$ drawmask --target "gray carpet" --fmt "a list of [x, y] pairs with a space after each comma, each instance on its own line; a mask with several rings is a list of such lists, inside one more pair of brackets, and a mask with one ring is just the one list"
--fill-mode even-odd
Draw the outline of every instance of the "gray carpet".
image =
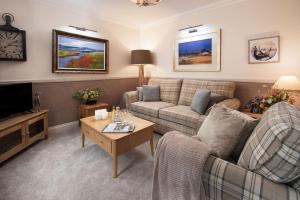
[[[81, 148], [80, 128], [75, 128], [66, 128], [62, 130], [50, 132], [48, 140], [41, 141], [0, 165], [0, 199], [3, 200], [99, 200], [147, 199], [151, 198], [152, 181], [153, 159], [151, 155], [149, 142], [144, 144], [129, 152], [119, 157], [118, 170], [119, 175], [117, 179], [112, 178], [111, 161], [111, 157], [91, 141], [87, 138], [85, 149]], [[160, 136], [155, 134], [154, 146]]]

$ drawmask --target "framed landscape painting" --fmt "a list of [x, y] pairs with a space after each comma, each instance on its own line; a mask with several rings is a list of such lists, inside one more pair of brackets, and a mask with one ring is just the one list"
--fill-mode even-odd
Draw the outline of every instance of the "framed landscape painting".
[[270, 63], [280, 62], [280, 36], [274, 36], [272, 37], [268, 37], [256, 39], [249, 40], [248, 45], [248, 60], [249, 64]]
[[79, 35], [56, 30], [53, 30], [53, 64], [52, 71], [55, 73], [66, 72], [89, 73], [108, 73], [108, 47], [109, 43], [108, 40]]
[[216, 31], [202, 34], [190, 37], [182, 38], [176, 41], [175, 42], [174, 68], [174, 71], [220, 71], [221, 67], [221, 51], [220, 47], [221, 45], [220, 30]]

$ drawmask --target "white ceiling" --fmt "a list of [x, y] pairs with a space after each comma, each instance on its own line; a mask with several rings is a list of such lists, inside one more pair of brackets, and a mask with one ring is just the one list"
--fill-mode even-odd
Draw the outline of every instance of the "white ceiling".
[[124, 25], [133, 27], [138, 28], [147, 24], [152, 23], [156, 21], [186, 12], [193, 9], [207, 6], [211, 4], [216, 4], [225, 0], [162, 0], [158, 5], [147, 7], [139, 7], [133, 3], [128, 0], [58, 0], [39, 0], [49, 3], [54, 4], [58, 6], [62, 6], [72, 10], [93, 15], [98, 18], [104, 19], [116, 22]]

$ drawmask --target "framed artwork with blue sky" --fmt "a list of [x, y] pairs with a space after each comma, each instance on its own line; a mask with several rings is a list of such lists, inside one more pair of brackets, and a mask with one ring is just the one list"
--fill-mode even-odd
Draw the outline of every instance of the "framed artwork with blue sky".
[[174, 70], [175, 71], [220, 71], [221, 67], [220, 66], [220, 56], [221, 58], [220, 51], [221, 41], [220, 30], [209, 32], [203, 32], [199, 31], [196, 35], [194, 34], [188, 35], [188, 34], [181, 38], [175, 41]]
[[53, 30], [53, 72], [67, 72], [90, 73], [108, 73], [108, 40], [98, 38], [94, 38], [86, 36], [74, 34], [56, 30]]

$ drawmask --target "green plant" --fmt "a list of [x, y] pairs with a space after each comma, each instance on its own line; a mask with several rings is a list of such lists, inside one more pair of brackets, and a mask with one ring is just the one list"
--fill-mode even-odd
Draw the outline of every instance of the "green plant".
[[76, 91], [73, 95], [73, 98], [77, 100], [82, 104], [92, 104], [96, 103], [101, 96], [103, 96], [103, 91], [102, 91], [98, 88], [94, 88], [96, 89], [85, 89]]
[[286, 90], [278, 89], [271, 89], [268, 94], [267, 96], [263, 97], [260, 103], [260, 107], [265, 110], [266, 109], [279, 102], [284, 101], [288, 102], [292, 104], [296, 103], [295, 102], [295, 99], [293, 95], [292, 97], [292, 93]]

